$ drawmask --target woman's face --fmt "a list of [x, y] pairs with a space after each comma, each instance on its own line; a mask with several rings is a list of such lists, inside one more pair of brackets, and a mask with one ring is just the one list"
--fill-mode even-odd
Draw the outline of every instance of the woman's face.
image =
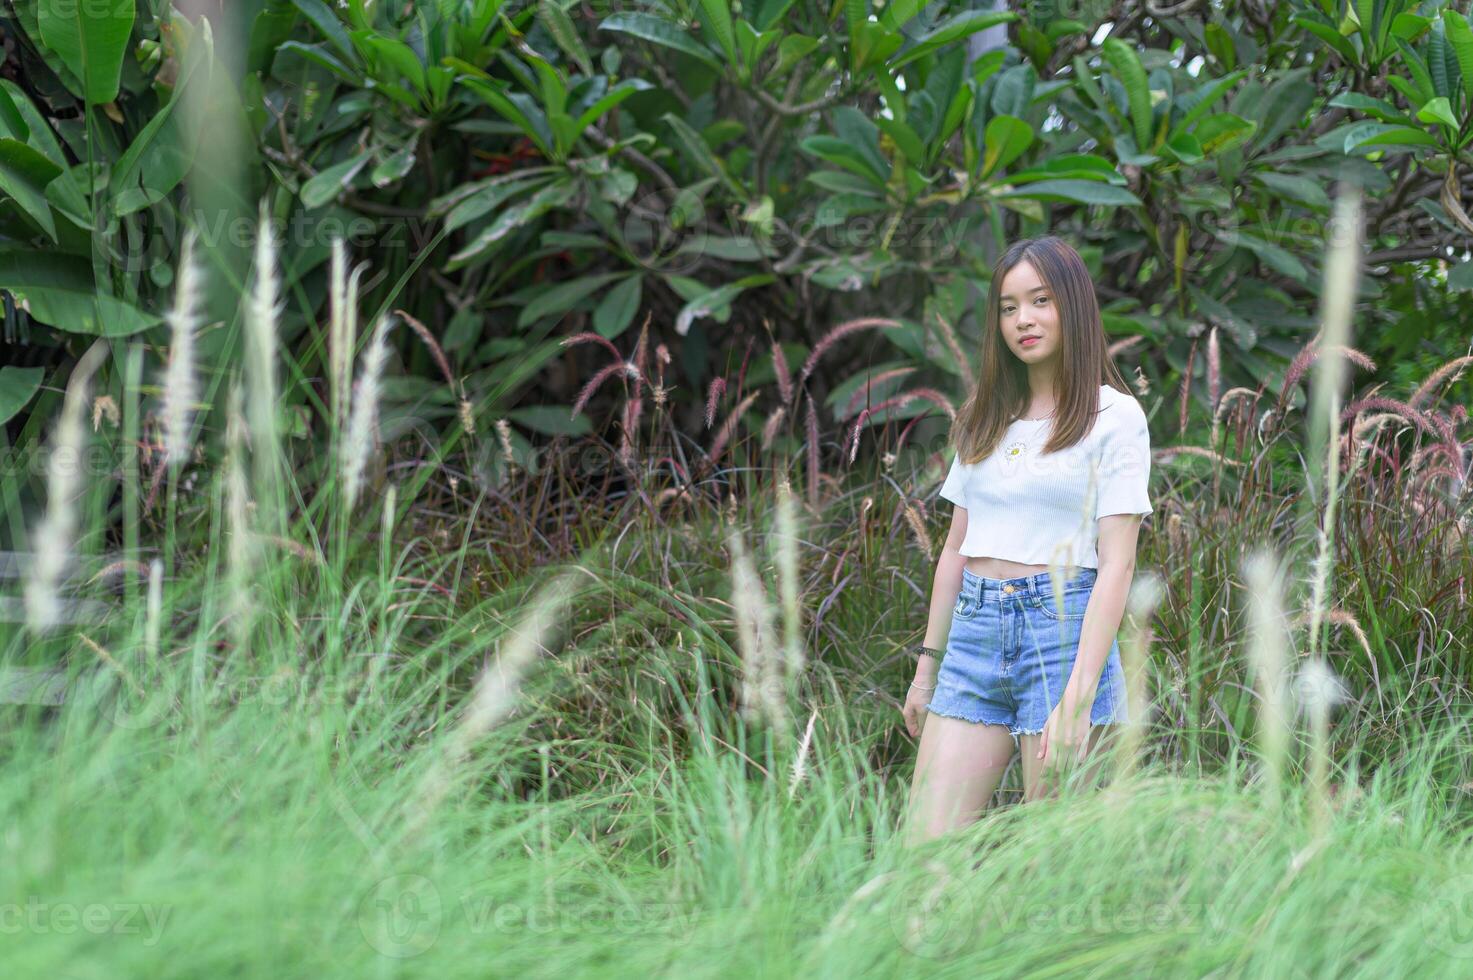
[[[1061, 347], [1061, 325], [1056, 300], [1031, 265], [1024, 261], [1014, 266], [1003, 278], [999, 298], [999, 326], [1005, 342], [1014, 355], [1026, 364], [1036, 364], [1056, 357]], [[1025, 342], [1030, 337], [1037, 339]]]

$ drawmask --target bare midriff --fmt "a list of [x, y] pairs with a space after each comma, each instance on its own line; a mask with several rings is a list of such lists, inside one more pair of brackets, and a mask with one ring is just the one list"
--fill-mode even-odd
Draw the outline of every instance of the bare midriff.
[[967, 558], [965, 567], [975, 575], [986, 578], [1003, 579], [1031, 576], [1048, 570], [1048, 565], [1025, 564], [988, 556], [972, 556]]

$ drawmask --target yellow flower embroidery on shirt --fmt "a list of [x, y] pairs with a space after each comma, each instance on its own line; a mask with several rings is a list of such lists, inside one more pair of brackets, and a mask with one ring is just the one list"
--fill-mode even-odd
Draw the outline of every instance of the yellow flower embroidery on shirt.
[[1025, 443], [1020, 440], [1014, 442], [1006, 447], [1004, 451], [1005, 458], [1010, 459], [1014, 459], [1022, 455], [1025, 448]]

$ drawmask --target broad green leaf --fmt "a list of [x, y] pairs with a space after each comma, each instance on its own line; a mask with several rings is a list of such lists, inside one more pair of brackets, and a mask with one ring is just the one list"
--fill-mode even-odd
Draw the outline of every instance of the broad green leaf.
[[911, 20], [926, 4], [926, 0], [887, 0], [879, 16], [879, 22], [889, 29], [895, 31]]
[[347, 61], [350, 65], [357, 66], [361, 64], [358, 53], [339, 17], [326, 4], [323, 0], [292, 0], [293, 4], [308, 18]]
[[1330, 99], [1327, 105], [1331, 107], [1340, 107], [1356, 109], [1383, 122], [1410, 125], [1412, 120], [1395, 106], [1381, 99], [1355, 92], [1342, 92]]
[[15, 201], [16, 205], [41, 227], [53, 241], [57, 240], [55, 223], [46, 195], [46, 186], [62, 172], [62, 168], [24, 142], [9, 137], [0, 139], [0, 191]]
[[[93, 213], [88, 193], [84, 186], [86, 181], [85, 174], [89, 168], [86, 163], [79, 163], [63, 171], [46, 186], [45, 193], [47, 200], [57, 212], [70, 220], [78, 227], [91, 233], [94, 229]], [[95, 194], [98, 189], [107, 185], [105, 166], [100, 160], [91, 165], [94, 176], [91, 191]]]
[[[1447, 8], [1442, 11], [1447, 42], [1451, 45], [1454, 55], [1459, 67], [1467, 98], [1466, 104], [1473, 107], [1473, 32], [1464, 16], [1455, 9]], [[1457, 126], [1455, 122], [1452, 127], [1456, 132]]]
[[735, 37], [729, 4], [729, 0], [699, 0], [703, 13], [700, 24], [715, 36], [727, 58], [728, 63], [735, 64], [737, 60]]
[[925, 145], [917, 134], [905, 123], [894, 118], [887, 119], [882, 117], [873, 121], [883, 132], [887, 134], [908, 161], [917, 167], [925, 165]]
[[364, 151], [347, 159], [320, 171], [301, 186], [300, 198], [304, 208], [310, 210], [334, 200], [350, 183], [360, 170], [368, 163], [372, 156], [371, 151]]
[[1193, 132], [1201, 145], [1203, 153], [1209, 156], [1221, 150], [1232, 146], [1251, 135], [1256, 128], [1256, 124], [1231, 113], [1220, 113], [1208, 117], [1200, 122]]
[[[1114, 163], [1100, 155], [1085, 153], [1065, 153], [1052, 156], [1033, 169], [1059, 176], [1074, 176], [1084, 172], [1093, 179], [1101, 179], [1112, 183], [1125, 184], [1125, 178], [1118, 171]], [[1018, 175], [1012, 174], [1010, 180], [1016, 179]]]
[[1457, 291], [1464, 291], [1473, 290], [1473, 260], [1462, 262], [1450, 269], [1447, 279], [1449, 289]]
[[857, 74], [865, 71], [872, 66], [881, 64], [903, 45], [905, 38], [900, 33], [891, 31], [878, 22], [864, 21], [857, 24], [852, 31], [850, 47], [850, 71]]
[[795, 0], [754, 0], [754, 2], [744, 2], [743, 6], [744, 12], [758, 31], [765, 31], [772, 27], [780, 21], [792, 5]]
[[420, 96], [427, 94], [424, 66], [413, 50], [403, 42], [368, 31], [357, 31], [351, 36], [361, 49], [372, 52], [381, 63], [391, 68], [397, 78], [401, 77], [409, 81]]
[[[138, 173], [144, 162], [146, 154], [163, 132], [170, 120], [187, 84], [193, 84], [195, 71], [203, 66], [202, 75], [207, 77], [213, 64], [208, 52], [196, 45], [185, 53], [184, 63], [171, 95], [133, 139], [128, 148], [116, 161], [111, 170], [110, 187], [116, 192], [136, 186]], [[176, 126], [168, 131], [178, 139], [179, 130]]]
[[1174, 135], [1163, 144], [1163, 150], [1169, 153], [1184, 164], [1190, 165], [1200, 162], [1205, 156], [1201, 145], [1194, 133], [1186, 132], [1181, 132]]
[[[694, 235], [682, 242], [675, 252], [677, 256], [691, 253], [737, 262], [756, 262], [771, 250], [763, 250], [755, 240], [745, 236], [722, 236], [706, 234]], [[753, 223], [761, 224], [760, 215], [753, 219]], [[761, 211], [760, 205], [756, 210]]]
[[544, 316], [564, 314], [591, 293], [626, 274], [621, 271], [581, 277], [553, 285], [541, 293], [523, 307], [518, 317], [517, 327], [525, 327]]
[[594, 71], [589, 54], [581, 39], [573, 22], [561, 5], [555, 2], [538, 3], [537, 17], [548, 33], [565, 53], [575, 61], [584, 75], [592, 75]]
[[872, 196], [880, 196], [882, 189], [877, 189], [872, 179], [847, 171], [817, 170], [805, 175], [805, 181], [823, 189], [839, 193], [857, 193]]
[[1437, 139], [1425, 130], [1367, 121], [1355, 124], [1345, 133], [1343, 150], [1347, 154], [1357, 147], [1367, 145], [1377, 146], [1388, 145], [1438, 145]]
[[793, 34], [782, 38], [779, 42], [777, 62], [767, 77], [778, 79], [819, 46], [819, 39], [799, 34]]
[[891, 171], [891, 162], [881, 148], [878, 128], [871, 118], [853, 106], [844, 105], [834, 109], [835, 135], [848, 144], [869, 164], [872, 170], [883, 177]]
[[644, 13], [632, 12], [615, 14], [599, 24], [597, 29], [622, 32], [647, 41], [677, 50], [696, 58], [719, 72], [723, 66], [712, 52], [680, 27], [660, 17]]
[[4, 128], [4, 134], [9, 135], [23, 142], [27, 141], [29, 137], [29, 127], [22, 116], [8, 90], [0, 86], [0, 123]]
[[43, 377], [43, 368], [39, 367], [24, 368], [8, 365], [0, 368], [0, 426], [9, 421], [24, 407], [39, 388]]
[[1327, 211], [1331, 205], [1321, 180], [1300, 175], [1269, 171], [1253, 172], [1253, 178], [1274, 193], [1309, 206], [1316, 210]]
[[1087, 180], [1058, 179], [1033, 182], [997, 194], [998, 199], [1023, 198], [1071, 202], [1089, 205], [1124, 206], [1139, 206], [1142, 202], [1134, 195], [1124, 188], [1102, 182]]
[[1301, 282], [1307, 280], [1307, 272], [1299, 259], [1282, 247], [1244, 231], [1227, 229], [1213, 232], [1217, 238], [1230, 247], [1243, 247], [1253, 252], [1268, 266]]
[[461, 83], [478, 94], [499, 113], [519, 127], [549, 159], [558, 159], [553, 146], [550, 131], [545, 129], [546, 118], [536, 118], [528, 111], [536, 107], [529, 106], [524, 93], [506, 93], [490, 82], [475, 78], [463, 78]]
[[987, 28], [1016, 20], [1018, 15], [1010, 12], [976, 11], [964, 11], [949, 18], [918, 39], [913, 47], [906, 50], [888, 64], [892, 71], [947, 45]]
[[1221, 97], [1234, 85], [1246, 75], [1247, 71], [1239, 70], [1214, 80], [1181, 99], [1186, 111], [1172, 132], [1181, 132], [1189, 130], [1202, 116], [1206, 115]]
[[808, 137], [798, 146], [801, 151], [816, 156], [870, 180], [877, 186], [883, 188], [886, 184], [886, 176], [880, 173], [876, 173], [870, 163], [845, 141], [836, 137], [821, 134]]
[[25, 301], [33, 318], [64, 332], [115, 337], [131, 335], [159, 323], [159, 317], [143, 311], [124, 301], [103, 293], [94, 279], [90, 260], [75, 255], [27, 250], [0, 250], [0, 289], [8, 290]]
[[740, 188], [727, 172], [701, 135], [694, 130], [686, 121], [674, 112], [667, 112], [660, 117], [672, 130], [680, 148], [692, 162], [723, 183], [734, 192], [740, 193]]
[[1446, 20], [1441, 20], [1433, 23], [1427, 49], [1427, 65], [1433, 83], [1434, 95], [1451, 99], [1454, 89], [1453, 73], [1458, 67], [1455, 55], [1446, 35]]
[[878, 212], [886, 210], [885, 202], [877, 198], [863, 194], [851, 193], [840, 193], [829, 196], [816, 206], [813, 222], [815, 227], [826, 227], [842, 224], [854, 215]]
[[65, 64], [81, 83], [82, 91], [74, 93], [94, 104], [105, 104], [113, 101], [118, 96], [123, 60], [134, 23], [136, 8], [134, 3], [111, 0], [101, 3], [87, 3], [82, 0], [40, 0], [36, 9], [41, 39]]
[[1033, 143], [1034, 133], [1032, 127], [1022, 119], [1006, 115], [993, 116], [987, 125], [984, 138], [985, 151], [981, 175], [985, 179], [996, 171], [1007, 167]]
[[576, 132], [581, 135], [587, 128], [629, 97], [637, 92], [655, 88], [652, 84], [641, 78], [630, 78], [621, 81], [579, 115], [576, 121]]
[[1439, 97], [1430, 100], [1418, 110], [1416, 116], [1419, 121], [1431, 123], [1439, 123], [1455, 135], [1459, 131], [1460, 126], [1452, 111], [1448, 98]]
[[362, 84], [362, 79], [358, 72], [344, 61], [330, 52], [322, 43], [307, 44], [294, 40], [290, 40], [279, 46], [276, 53], [291, 52], [324, 68], [351, 84]]
[[773, 282], [776, 277], [768, 272], [751, 275], [708, 291], [689, 300], [678, 314], [674, 326], [677, 334], [684, 337], [688, 334], [691, 323], [697, 319], [720, 314], [729, 307], [731, 301], [748, 288]]
[[1296, 14], [1290, 20], [1313, 34], [1338, 53], [1345, 65], [1358, 66], [1361, 60], [1352, 42], [1333, 27], [1320, 21], [1312, 14]]
[[383, 188], [403, 178], [412, 168], [416, 159], [415, 147], [417, 142], [409, 141], [403, 147], [383, 158], [373, 169], [370, 174], [370, 182], [377, 188]]
[[582, 435], [591, 432], [591, 423], [585, 413], [571, 418], [569, 406], [528, 406], [505, 411], [504, 415], [510, 420], [538, 432], [550, 435]]
[[593, 312], [593, 329], [602, 336], [612, 339], [623, 333], [632, 321], [638, 310], [642, 294], [642, 275], [632, 274], [609, 290]]
[[1431, 19], [1426, 17], [1406, 12], [1398, 14], [1392, 19], [1391, 32], [1394, 38], [1398, 38], [1408, 42], [1414, 41], [1419, 37], [1430, 27]]
[[553, 208], [563, 205], [576, 193], [577, 183], [570, 179], [563, 179], [540, 190], [525, 201], [501, 211], [486, 229], [481, 231], [471, 243], [452, 255], [446, 271], [452, 271], [480, 258], [489, 253], [512, 232], [531, 223]]
[[1126, 91], [1136, 145], [1144, 153], [1152, 148], [1151, 133], [1152, 109], [1146, 73], [1134, 48], [1117, 37], [1107, 37], [1101, 45], [1101, 53], [1112, 68]]
[[1405, 41], [1398, 37], [1394, 39], [1419, 94], [1419, 98], [1411, 101], [1414, 106], [1418, 106], [1437, 95], [1428, 67], [1419, 54]]

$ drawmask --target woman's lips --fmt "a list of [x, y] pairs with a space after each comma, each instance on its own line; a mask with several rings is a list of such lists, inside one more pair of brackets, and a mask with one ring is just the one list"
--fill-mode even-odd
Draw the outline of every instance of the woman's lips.
[[1028, 347], [1037, 343], [1041, 339], [1038, 337], [1028, 337], [1019, 342], [1021, 346]]

